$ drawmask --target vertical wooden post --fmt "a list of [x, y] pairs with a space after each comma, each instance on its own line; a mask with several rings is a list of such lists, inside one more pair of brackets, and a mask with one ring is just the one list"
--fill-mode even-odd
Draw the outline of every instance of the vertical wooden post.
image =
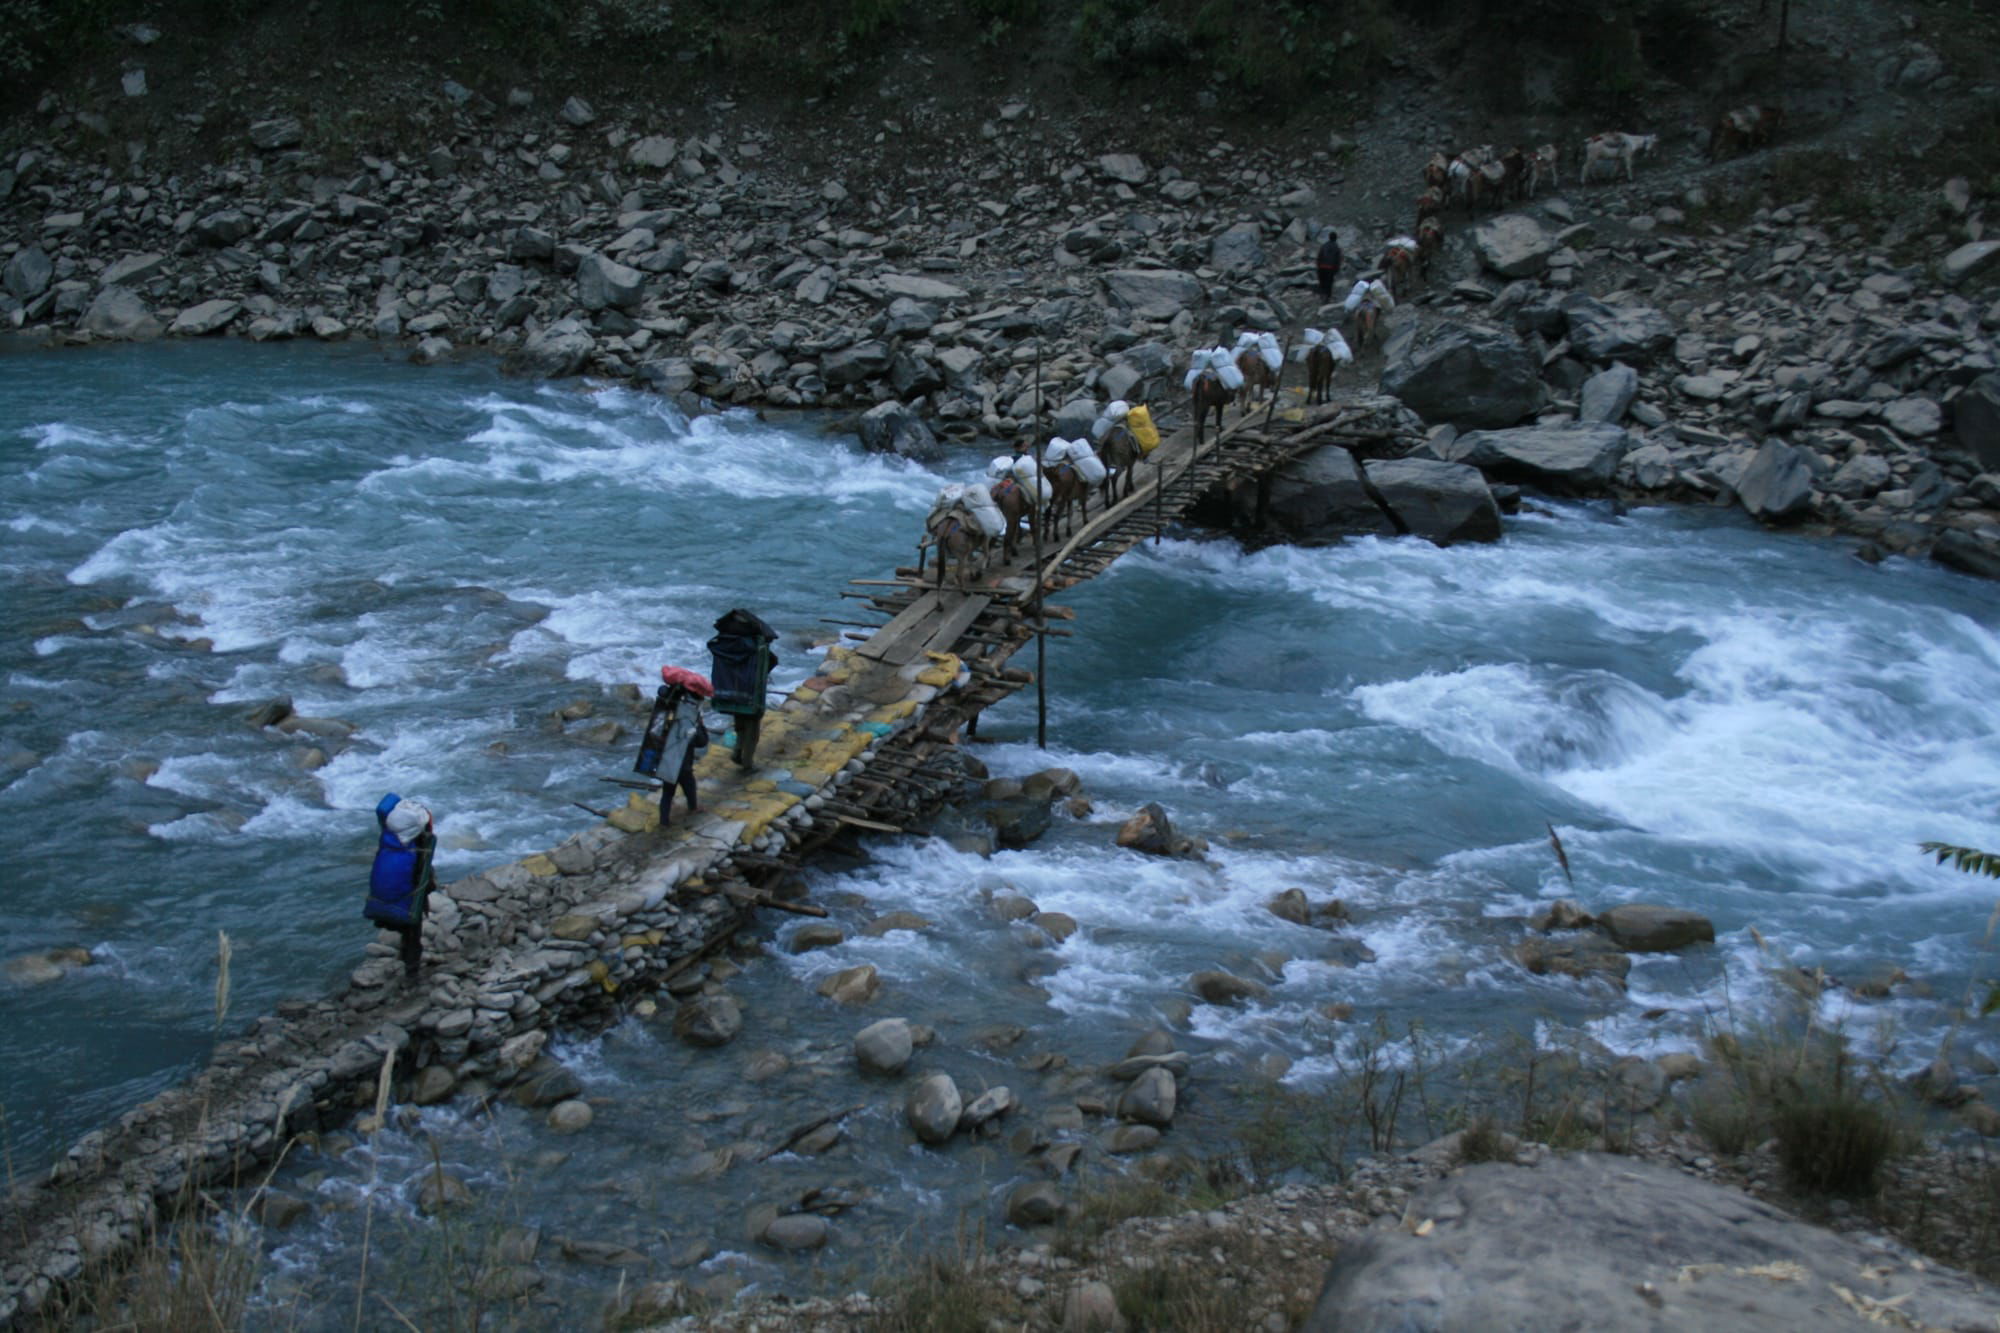
[[1033, 543], [1035, 635], [1036, 639], [1037, 747], [1046, 750], [1047, 712], [1046, 671], [1046, 621], [1043, 605], [1043, 551], [1040, 528], [1045, 513], [1039, 443], [1042, 433], [1041, 365], [1042, 343], [1038, 335], [1036, 353], [1034, 430], [1030, 444], [1030, 456], [1036, 460], [1035, 485], [1033, 499], [1035, 521], [1032, 528]]

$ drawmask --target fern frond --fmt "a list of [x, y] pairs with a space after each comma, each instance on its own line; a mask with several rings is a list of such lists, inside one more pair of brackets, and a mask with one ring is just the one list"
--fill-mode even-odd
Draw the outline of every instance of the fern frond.
[[1919, 845], [1924, 853], [1933, 855], [1938, 865], [1950, 860], [1958, 871], [2000, 879], [2000, 855], [1972, 848], [1927, 840]]

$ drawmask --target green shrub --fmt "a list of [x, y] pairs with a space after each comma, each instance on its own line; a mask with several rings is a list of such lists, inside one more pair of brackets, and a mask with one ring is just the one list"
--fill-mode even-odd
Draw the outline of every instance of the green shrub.
[[1772, 1117], [1779, 1161], [1794, 1185], [1813, 1192], [1849, 1195], [1869, 1193], [1875, 1188], [1881, 1166], [1898, 1151], [1901, 1136], [1894, 1116], [1882, 1102], [1864, 1096], [1860, 1090], [1837, 1079], [1830, 1083], [1788, 1090], [1777, 1102]]

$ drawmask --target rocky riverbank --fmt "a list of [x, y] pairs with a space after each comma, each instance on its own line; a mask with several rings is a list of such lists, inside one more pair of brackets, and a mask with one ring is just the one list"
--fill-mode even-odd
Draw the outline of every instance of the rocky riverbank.
[[[296, 119], [245, 123], [230, 160], [184, 174], [108, 165], [93, 112], [48, 96], [0, 171], [0, 321], [28, 339], [74, 344], [162, 336], [372, 340], [424, 361], [484, 349], [526, 374], [623, 380], [676, 396], [683, 405], [857, 410], [869, 445], [934, 459], [945, 440], [1019, 443], [1036, 430], [1081, 435], [1105, 400], [1149, 400], [1174, 420], [1187, 349], [1246, 328], [1291, 330], [1340, 317], [1316, 301], [1307, 252], [1337, 219], [1353, 273], [1369, 266], [1377, 223], [1353, 223], [1340, 136], [1302, 155], [1216, 143], [1172, 161], [1093, 150], [1022, 100], [995, 106], [976, 137], [907, 192], [860, 188], [780, 160], [773, 136], [723, 104], [706, 109], [707, 130], [669, 133], [652, 117], [514, 90], [497, 103], [446, 79], [432, 91], [434, 142], [347, 163], [319, 150]], [[1417, 461], [1471, 464], [1492, 480], [1565, 491], [1740, 504], [1763, 522], [1812, 522], [1863, 537], [1874, 551], [1927, 552], [1981, 574], [2000, 570], [2000, 397], [1992, 284], [2000, 240], [1944, 241], [1982, 232], [1982, 203], [1962, 180], [1940, 184], [1941, 231], [1890, 248], [1799, 197], [1722, 222], [1714, 198], [1743, 184], [1727, 163], [1711, 183], [1581, 187], [1478, 221], [1459, 219], [1433, 282], [1391, 315], [1384, 356], [1365, 354], [1346, 386], [1376, 378], [1436, 429]], [[1318, 477], [1282, 504], [1281, 534], [1305, 539], [1405, 528], [1362, 497], [1356, 510]], [[1445, 541], [1495, 535], [1489, 507], [1471, 501], [1428, 532]]]

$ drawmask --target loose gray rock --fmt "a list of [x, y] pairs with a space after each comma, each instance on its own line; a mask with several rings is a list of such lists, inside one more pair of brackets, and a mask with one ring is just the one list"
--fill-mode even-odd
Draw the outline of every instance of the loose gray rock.
[[1201, 302], [1205, 293], [1203, 286], [1192, 274], [1172, 270], [1128, 269], [1111, 271], [1103, 276], [1107, 294], [1117, 307], [1132, 317], [1165, 321], [1172, 319], [1183, 310]]
[[165, 266], [165, 257], [157, 252], [125, 256], [107, 266], [99, 276], [99, 286], [125, 285], [136, 286], [158, 275]]
[[1589, 422], [1602, 422], [1616, 425], [1622, 423], [1639, 392], [1639, 376], [1631, 366], [1618, 363], [1593, 375], [1583, 383], [1579, 396], [1578, 420]]
[[646, 276], [643, 272], [612, 260], [600, 254], [592, 253], [585, 256], [578, 265], [577, 286], [579, 303], [587, 310], [594, 312], [610, 308], [629, 310], [636, 308], [643, 300]]
[[1484, 266], [1503, 277], [1514, 278], [1532, 277], [1544, 271], [1559, 242], [1533, 218], [1521, 213], [1507, 213], [1481, 222], [1472, 231], [1472, 245]]
[[922, 1142], [935, 1145], [948, 1141], [956, 1131], [964, 1108], [963, 1098], [949, 1074], [935, 1073], [924, 1077], [910, 1093], [905, 1106], [906, 1119]]
[[900, 1073], [911, 1057], [914, 1045], [911, 1024], [904, 1018], [887, 1018], [865, 1027], [853, 1038], [853, 1048], [857, 1064], [867, 1072], [886, 1075]]
[[33, 300], [46, 290], [53, 276], [53, 263], [39, 246], [29, 244], [14, 253], [0, 272], [0, 285], [4, 285], [6, 292], [23, 302]]
[[874, 284], [886, 302], [899, 298], [905, 298], [938, 306], [969, 300], [970, 294], [965, 289], [940, 280], [922, 276], [888, 273], [875, 278]]
[[1985, 270], [2000, 259], [2000, 240], [1979, 240], [1960, 246], [1947, 255], [1942, 264], [1943, 279], [1948, 285], [1955, 286], [1965, 279]]
[[1265, 260], [1258, 224], [1254, 223], [1238, 223], [1215, 237], [1210, 244], [1209, 260], [1211, 267], [1230, 274], [1243, 274], [1262, 267]]
[[830, 387], [843, 387], [881, 376], [890, 366], [892, 354], [888, 344], [878, 339], [870, 339], [824, 355], [820, 361], [820, 375]]
[[1496, 541], [1503, 535], [1499, 508], [1483, 475], [1476, 468], [1458, 463], [1408, 458], [1393, 460], [1372, 460], [1364, 465], [1369, 487], [1395, 519], [1401, 530], [1444, 546], [1467, 541]]
[[858, 424], [858, 431], [863, 447], [869, 451], [891, 453], [920, 462], [936, 462], [944, 458], [944, 450], [930, 428], [912, 408], [901, 402], [890, 400], [878, 404], [862, 415]]
[[1613, 306], [1578, 292], [1563, 299], [1560, 308], [1565, 320], [1572, 351], [1586, 360], [1601, 364], [1620, 360], [1639, 366], [1648, 365], [1674, 345], [1674, 326], [1662, 312], [1644, 306]]
[[1735, 489], [1743, 508], [1753, 516], [1766, 523], [1782, 523], [1804, 517], [1812, 508], [1812, 471], [1803, 451], [1779, 440], [1768, 439], [1757, 451], [1736, 482]]
[[726, 994], [698, 996], [677, 1007], [673, 1023], [675, 1034], [691, 1046], [714, 1047], [726, 1044], [740, 1032], [742, 1024], [741, 1010], [736, 1001]]
[[1611, 481], [1632, 439], [1624, 429], [1607, 423], [1572, 422], [1545, 426], [1528, 426], [1507, 430], [1475, 431], [1458, 437], [1438, 449], [1447, 460], [1468, 464], [1499, 480], [1537, 486], [1561, 494], [1587, 494], [1601, 492]]
[[[1786, 1333], [1805, 1328], [1880, 1333], [1863, 1310], [1887, 1307], [1919, 1328], [1973, 1328], [1991, 1320], [2000, 1291], [1936, 1265], [1918, 1265], [1860, 1241], [1801, 1221], [1739, 1192], [1634, 1158], [1586, 1154], [1525, 1167], [1496, 1163], [1471, 1166], [1417, 1191], [1402, 1211], [1430, 1226], [1376, 1228], [1348, 1243], [1328, 1270], [1317, 1304], [1302, 1328], [1313, 1333], [1442, 1333], [1446, 1330], [1586, 1328], [1611, 1333], [1707, 1328], [1756, 1333]], [[1866, 1300], [1865, 1308], [1841, 1296], [1838, 1287]]]
[[249, 127], [249, 138], [253, 146], [263, 151], [272, 151], [299, 145], [303, 142], [304, 132], [302, 123], [295, 117], [281, 117], [254, 122]]
[[1165, 1067], [1155, 1067], [1142, 1072], [1118, 1099], [1115, 1111], [1120, 1119], [1148, 1124], [1164, 1128], [1171, 1124], [1176, 1109], [1177, 1087], [1173, 1074]]
[[416, 1192], [415, 1203], [420, 1213], [431, 1215], [453, 1208], [470, 1206], [473, 1201], [472, 1191], [461, 1180], [436, 1168], [426, 1169], [420, 1180]]
[[2000, 471], [2000, 372], [1988, 372], [1973, 380], [1952, 402], [1952, 425], [1960, 445], [1975, 458], [1982, 471]]
[[542, 378], [558, 378], [579, 373], [596, 349], [595, 339], [578, 321], [566, 318], [533, 333], [522, 346], [507, 357], [503, 365], [508, 372]]
[[817, 1249], [825, 1245], [830, 1235], [830, 1225], [824, 1218], [813, 1214], [784, 1214], [773, 1219], [762, 1231], [760, 1238], [764, 1243], [778, 1249], [791, 1250]]
[[1150, 174], [1142, 159], [1134, 154], [1122, 153], [1100, 155], [1098, 162], [1100, 170], [1113, 180], [1130, 185], [1140, 185], [1147, 181]]
[[1268, 994], [1268, 989], [1258, 982], [1218, 970], [1208, 970], [1193, 974], [1188, 985], [1204, 1002], [1212, 1004], [1235, 1004], [1247, 999], [1262, 998]]
[[111, 340], [143, 341], [160, 337], [165, 328], [138, 294], [125, 287], [106, 287], [93, 299], [79, 322], [79, 328], [95, 337]]
[[596, 119], [596, 113], [588, 102], [577, 96], [569, 96], [558, 114], [570, 126], [580, 127], [588, 125]]
[[223, 329], [241, 310], [241, 304], [234, 301], [217, 299], [200, 303], [181, 312], [168, 331], [177, 336], [203, 336]]
[[1056, 1186], [1049, 1181], [1031, 1181], [1016, 1187], [1009, 1195], [1006, 1206], [1006, 1217], [1009, 1224], [1017, 1226], [1045, 1225], [1056, 1221], [1061, 1213], [1061, 1196]]
[[1387, 362], [1381, 380], [1382, 390], [1397, 397], [1427, 423], [1448, 422], [1462, 429], [1509, 427], [1541, 408], [1544, 398], [1537, 359], [1520, 339], [1510, 332], [1488, 326], [1444, 323], [1421, 330], [1411, 324], [1391, 337], [1385, 351]]
[[1715, 941], [1715, 931], [1710, 919], [1689, 910], [1654, 904], [1622, 904], [1596, 914], [1595, 924], [1620, 947], [1631, 952], [1663, 952], [1676, 950], [1694, 943]]
[[549, 1129], [558, 1134], [573, 1134], [586, 1128], [594, 1121], [594, 1111], [588, 1103], [579, 1099], [570, 1099], [558, 1103], [549, 1109], [544, 1121]]

